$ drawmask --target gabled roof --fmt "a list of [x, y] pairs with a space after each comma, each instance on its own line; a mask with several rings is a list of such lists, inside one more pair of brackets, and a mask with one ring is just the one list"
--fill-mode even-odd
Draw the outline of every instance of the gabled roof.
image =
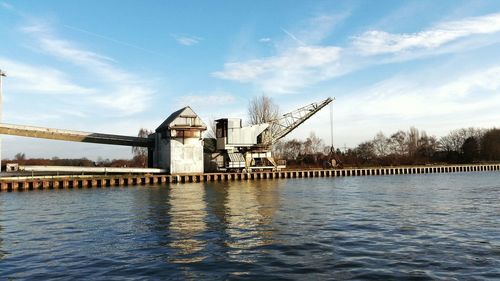
[[[206, 126], [196, 113], [188, 106], [185, 107], [180, 109], [172, 113], [156, 130], [156, 132], [161, 131], [168, 130], [176, 127], [181, 128], [198, 128], [206, 131]], [[194, 124], [189, 125], [184, 122], [188, 119], [195, 118]]]

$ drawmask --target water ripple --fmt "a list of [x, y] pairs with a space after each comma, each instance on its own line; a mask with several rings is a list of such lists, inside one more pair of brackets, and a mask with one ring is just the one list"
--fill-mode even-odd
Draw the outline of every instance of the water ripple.
[[53, 190], [0, 194], [0, 279], [49, 280], [298, 280], [306, 279], [323, 280], [500, 280], [500, 176], [496, 173], [485, 173], [449, 174], [317, 179], [304, 179], [172, 185], [167, 187], [144, 187], [67, 190]]

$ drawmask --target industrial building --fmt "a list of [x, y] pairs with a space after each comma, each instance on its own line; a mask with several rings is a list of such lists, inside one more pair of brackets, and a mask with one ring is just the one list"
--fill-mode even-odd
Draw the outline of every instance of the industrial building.
[[[220, 171], [278, 170], [285, 166], [277, 164], [272, 155], [271, 146], [284, 137], [320, 110], [333, 101], [332, 97], [322, 101], [310, 104], [285, 114], [278, 118], [264, 123], [244, 126], [242, 120], [238, 118], [223, 118], [216, 120], [216, 139], [211, 141], [215, 143], [215, 153], [208, 154], [204, 162], [204, 147], [203, 132], [207, 129], [206, 125], [196, 113], [188, 106], [173, 112], [154, 132], [146, 138], [66, 130], [0, 123], [0, 134], [70, 141], [142, 147], [148, 148], [148, 166], [157, 170], [148, 169], [149, 172], [176, 174], [193, 174], [206, 172], [204, 166], [215, 163], [215, 168]], [[83, 171], [85, 167], [76, 167]], [[125, 174], [128, 169], [121, 169]]]
[[196, 113], [188, 106], [171, 114], [156, 130], [152, 136], [155, 141], [152, 158], [152, 167], [164, 169], [170, 174], [191, 173], [204, 173], [203, 150], [203, 133], [207, 128], [206, 126]]

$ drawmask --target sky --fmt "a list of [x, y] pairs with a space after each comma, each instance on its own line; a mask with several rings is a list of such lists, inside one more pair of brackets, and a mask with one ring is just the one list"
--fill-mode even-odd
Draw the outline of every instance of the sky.
[[[406, 130], [413, 126], [439, 138], [457, 128], [470, 127], [491, 128], [500, 124], [500, 1], [173, 1], [131, 0], [85, 1], [16, 1], [0, 0], [0, 68], [9, 75], [3, 79], [2, 121], [6, 123], [135, 136], [141, 127], [153, 130], [174, 111], [188, 105], [207, 123], [214, 119], [230, 117], [246, 118], [248, 101], [263, 94], [271, 97], [283, 113], [333, 96], [334, 147], [353, 147], [380, 132], [389, 135], [400, 129]], [[11, 158], [21, 151], [29, 157], [91, 158], [128, 158], [132, 156], [130, 147], [76, 143], [9, 136], [2, 136], [2, 158]], [[286, 137], [305, 140], [312, 131], [330, 146], [330, 108], [325, 108]]]

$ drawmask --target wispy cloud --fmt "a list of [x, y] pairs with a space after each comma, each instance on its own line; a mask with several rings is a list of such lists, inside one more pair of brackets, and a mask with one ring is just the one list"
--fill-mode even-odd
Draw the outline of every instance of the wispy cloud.
[[50, 67], [38, 66], [27, 64], [21, 62], [3, 58], [0, 57], [0, 64], [4, 69], [8, 69], [8, 79], [13, 82], [9, 82], [9, 88], [16, 91], [20, 91], [24, 93], [30, 93], [35, 94], [39, 93], [48, 94], [69, 95], [80, 94], [91, 94], [95, 93], [95, 89], [85, 87], [70, 81], [70, 79], [67, 74], [59, 70]]
[[500, 13], [478, 16], [455, 21], [443, 22], [430, 29], [415, 33], [407, 33], [395, 34], [377, 30], [370, 30], [358, 36], [353, 36], [353, 44], [355, 48], [365, 55], [374, 55], [388, 53], [395, 53], [419, 49], [433, 49], [454, 41], [473, 35], [496, 33], [500, 31]]
[[132, 114], [144, 111], [148, 106], [154, 92], [147, 84], [135, 75], [119, 68], [114, 65], [115, 61], [111, 58], [85, 49], [70, 41], [58, 37], [52, 32], [48, 26], [42, 25], [32, 25], [22, 29], [27, 33], [31, 34], [37, 41], [40, 50], [63, 61], [80, 67], [92, 75], [98, 81], [100, 81], [99, 90], [88, 101], [110, 109], [114, 109], [120, 114]]
[[[463, 49], [468, 49], [488, 44], [480, 41], [474, 42], [458, 40], [482, 34], [489, 34], [500, 32], [500, 13], [468, 18], [460, 20], [443, 22], [434, 27], [417, 33], [399, 34], [393, 34], [383, 31], [372, 30], [353, 37], [351, 43], [344, 47], [320, 44], [329, 35], [336, 24], [347, 17], [350, 13], [345, 13], [337, 16], [320, 16], [312, 18], [303, 28], [293, 32], [282, 29], [288, 39], [288, 45], [277, 47], [277, 54], [273, 56], [225, 63], [223, 69], [212, 73], [214, 77], [246, 83], [252, 83], [265, 93], [292, 93], [317, 83], [335, 78], [376, 64], [397, 62], [403, 60], [416, 59], [429, 54], [428, 50], [432, 50], [432, 54], [439, 54], [445, 52], [457, 52]], [[394, 56], [387, 56], [382, 59], [378, 59], [378, 54], [394, 54]]]
[[[222, 79], [254, 84], [259, 90], [271, 94], [283, 94], [296, 92], [302, 88], [336, 76], [345, 70], [339, 68], [339, 61], [342, 51], [341, 47], [333, 46], [326, 46], [319, 44], [333, 29], [339, 22], [347, 17], [349, 12], [337, 15], [318, 15], [300, 24], [298, 28], [291, 30], [281, 28], [285, 36], [281, 42], [276, 42], [276, 55], [242, 61], [226, 62], [222, 70], [213, 72], [212, 76]], [[269, 42], [268, 38], [261, 38], [260, 42]]]
[[287, 30], [282, 28], [281, 30], [288, 36], [293, 40], [299, 44], [302, 45], [306, 45], [306, 43], [305, 43], [299, 39], [292, 33]]
[[14, 10], [14, 6], [13, 5], [6, 2], [2, 2], [4, 1], [0, 2], [0, 6], [4, 8], [5, 9], [10, 10]]
[[307, 20], [298, 27], [293, 33], [301, 41], [308, 45], [315, 45], [319, 44], [332, 33], [339, 24], [348, 18], [352, 13], [348, 10], [340, 13], [324, 14], [320, 14], [311, 18]]
[[218, 91], [213, 92], [199, 93], [193, 93], [186, 95], [181, 96], [183, 97], [178, 98], [176, 103], [179, 107], [189, 105], [196, 107], [203, 107], [224, 106], [234, 104], [236, 100], [235, 96], [230, 93]]
[[[396, 119], [407, 118], [426, 118], [440, 116], [452, 115], [459, 119], [458, 116], [467, 117], [467, 113], [474, 112], [478, 114], [488, 111], [497, 111], [498, 104], [500, 104], [500, 78], [500, 67], [496, 66], [485, 69], [466, 72], [451, 77], [430, 79], [426, 76], [418, 77], [414, 75], [406, 77], [393, 77], [382, 81], [361, 91], [350, 98], [350, 102], [356, 109], [355, 115], [364, 115], [365, 119], [377, 116], [389, 116]], [[345, 119], [353, 115], [344, 112]]]
[[86, 30], [73, 26], [67, 25], [62, 25], [65, 27], [72, 30], [82, 33], [111, 42], [138, 50], [154, 55], [162, 57], [165, 55], [161, 53], [138, 45], [127, 42], [108, 36], [107, 36], [93, 32]]
[[273, 41], [271, 40], [273, 39], [266, 37], [262, 37], [264, 38], [260, 38], [259, 41], [260, 42], [265, 43]]
[[261, 86], [263, 90], [278, 93], [287, 93], [292, 92], [298, 87], [313, 83], [323, 79], [325, 74], [328, 73], [327, 68], [331, 68], [333, 63], [337, 61], [339, 57], [341, 49], [337, 47], [301, 46], [296, 48], [290, 49], [280, 55], [259, 59], [251, 60], [244, 62], [225, 63], [223, 71], [214, 72], [213, 76], [224, 79], [235, 80], [241, 82], [257, 82]]
[[195, 36], [181, 35], [176, 35], [174, 34], [172, 35], [177, 42], [178, 43], [185, 46], [192, 46], [198, 44], [203, 38]]
[[500, 66], [496, 67], [493, 67], [480, 71], [473, 72], [458, 78], [451, 82], [439, 87], [437, 91], [439, 97], [445, 98], [452, 97], [464, 98], [468, 96], [472, 93], [488, 92], [492, 95], [499, 95], [500, 93], [496, 93], [496, 91], [500, 90]]

